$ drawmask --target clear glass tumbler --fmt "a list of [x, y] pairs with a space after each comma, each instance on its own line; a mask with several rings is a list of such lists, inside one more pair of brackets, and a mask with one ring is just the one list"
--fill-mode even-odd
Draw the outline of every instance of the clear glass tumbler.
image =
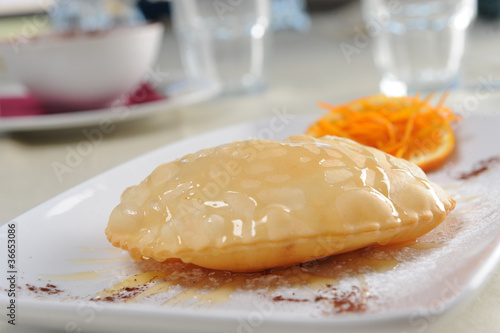
[[381, 73], [380, 89], [382, 93], [392, 96], [400, 96], [417, 92], [425, 92], [438, 91], [454, 88], [458, 85], [461, 61], [464, 53], [466, 40], [466, 31], [476, 14], [477, 0], [363, 0], [362, 5], [366, 27], [373, 40], [373, 51], [375, 64]]
[[241, 0], [221, 1], [199, 0], [173, 0], [173, 20], [174, 28], [179, 44], [181, 56], [186, 73], [191, 78], [213, 78], [220, 82], [225, 93], [258, 92], [265, 88], [267, 80], [267, 66], [270, 54], [270, 5], [269, 0]]

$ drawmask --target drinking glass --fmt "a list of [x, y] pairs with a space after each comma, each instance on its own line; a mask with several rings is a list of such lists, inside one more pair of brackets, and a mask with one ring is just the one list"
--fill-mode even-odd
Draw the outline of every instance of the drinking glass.
[[392, 96], [399, 96], [419, 92], [428, 92], [446, 90], [458, 86], [461, 61], [463, 57], [466, 43], [466, 31], [476, 14], [477, 0], [364, 0], [362, 4], [363, 14], [368, 31], [373, 40], [373, 48], [374, 62], [381, 74], [380, 89], [382, 93]]
[[265, 88], [267, 80], [267, 67], [270, 54], [270, 5], [269, 0], [241, 0], [221, 1], [199, 0], [173, 0], [173, 24], [177, 39], [179, 43], [181, 57], [187, 76], [191, 78], [212, 78], [220, 82], [225, 93], [256, 92], [261, 91]]

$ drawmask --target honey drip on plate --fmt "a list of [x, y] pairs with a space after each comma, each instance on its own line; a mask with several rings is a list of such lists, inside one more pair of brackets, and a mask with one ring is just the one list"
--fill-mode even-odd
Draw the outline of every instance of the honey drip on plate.
[[[248, 291], [257, 292], [276, 302], [291, 301], [289, 302], [305, 301], [318, 302], [328, 300], [326, 296], [322, 296], [317, 292], [332, 290], [338, 285], [339, 281], [347, 276], [356, 277], [363, 284], [363, 275], [371, 272], [382, 273], [396, 268], [400, 261], [388, 257], [381, 259], [372, 257], [370, 251], [360, 250], [349, 253], [309, 262], [300, 265], [284, 268], [279, 268], [253, 273], [233, 273], [225, 271], [206, 269], [194, 265], [177, 262], [158, 263], [154, 262], [141, 262], [140, 266], [145, 272], [130, 276], [107, 289], [101, 291], [91, 300], [98, 301], [136, 303], [147, 302], [150, 298], [160, 297], [160, 304], [165, 306], [186, 305], [212, 305], [226, 302], [231, 300], [231, 295], [237, 291]], [[290, 298], [279, 295], [281, 288], [293, 288], [297, 290], [307, 290], [310, 297], [306, 299]]]
[[57, 281], [67, 281], [86, 280], [90, 280], [95, 279], [101, 276], [100, 272], [94, 271], [86, 271], [84, 272], [80, 272], [65, 274], [53, 274], [39, 275], [39, 278], [44, 280]]
[[[92, 280], [69, 290], [63, 285], [54, 285], [60, 292], [52, 294], [44, 293], [47, 297], [69, 297], [73, 291], [91, 287], [93, 291], [83, 299], [99, 302], [154, 304], [158, 306], [173, 307], [210, 307], [220, 304], [225, 307], [231, 307], [231, 301], [238, 302], [244, 294], [260, 297], [263, 302], [271, 302], [285, 306], [286, 304], [313, 303], [327, 316], [341, 312], [364, 312], [369, 311], [372, 299], [376, 303], [377, 296], [371, 289], [370, 280], [374, 275], [387, 273], [397, 269], [399, 264], [406, 261], [405, 253], [411, 257], [422, 251], [431, 251], [444, 245], [431, 238], [397, 245], [370, 247], [293, 266], [251, 273], [234, 273], [226, 271], [208, 269], [174, 260], [161, 263], [153, 261], [130, 261], [126, 266], [122, 266], [78, 273], [51, 275], [40, 275], [38, 279], [49, 280], [50, 285], [56, 281], [71, 281]], [[119, 269], [125, 278], [103, 290], [94, 287], [112, 279]], [[117, 257], [115, 262], [122, 262], [123, 257]], [[104, 266], [111, 259], [99, 263]], [[85, 266], [88, 261], [77, 261]]]

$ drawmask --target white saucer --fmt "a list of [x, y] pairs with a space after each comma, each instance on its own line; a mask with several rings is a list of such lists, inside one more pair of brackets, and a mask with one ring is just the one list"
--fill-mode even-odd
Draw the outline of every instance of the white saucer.
[[167, 96], [167, 98], [161, 100], [127, 106], [105, 108], [107, 109], [78, 111], [74, 112], [60, 113], [32, 116], [6, 117], [0, 117], [0, 132], [29, 131], [49, 130], [96, 125], [103, 121], [115, 123], [129, 121], [143, 118], [156, 113], [174, 111], [177, 107], [189, 105], [207, 100], [217, 95], [221, 90], [220, 85], [216, 82], [205, 80], [186, 80], [171, 82], [159, 87], [155, 87], [159, 93]]

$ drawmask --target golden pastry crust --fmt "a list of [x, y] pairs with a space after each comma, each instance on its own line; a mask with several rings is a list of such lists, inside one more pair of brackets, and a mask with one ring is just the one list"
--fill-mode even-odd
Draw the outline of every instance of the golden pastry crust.
[[396, 158], [376, 149], [364, 146], [345, 138], [325, 137], [318, 139], [303, 135], [295, 135], [283, 141], [263, 140], [240, 141], [200, 151], [172, 162], [161, 165], [139, 185], [126, 189], [119, 204], [112, 213], [105, 233], [113, 245], [127, 250], [135, 260], [144, 257], [160, 261], [175, 258], [209, 268], [237, 271], [254, 271], [291, 265], [376, 244], [386, 244], [414, 240], [436, 227], [456, 205], [454, 199], [429, 180], [421, 169], [406, 160]]

